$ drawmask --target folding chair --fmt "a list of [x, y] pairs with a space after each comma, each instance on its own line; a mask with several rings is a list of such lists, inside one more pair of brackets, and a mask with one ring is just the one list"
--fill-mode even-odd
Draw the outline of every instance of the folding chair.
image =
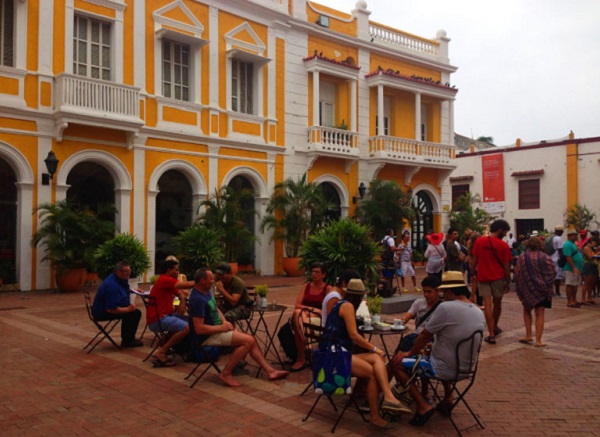
[[87, 313], [90, 320], [96, 327], [98, 329], [98, 333], [83, 347], [84, 350], [91, 346], [92, 346], [87, 352], [89, 355], [104, 339], [108, 339], [119, 351], [122, 348], [111, 338], [110, 334], [119, 324], [122, 320], [119, 318], [113, 318], [106, 320], [99, 320], [95, 318], [92, 312], [92, 302], [90, 294], [90, 285], [86, 284], [82, 289], [85, 301]]
[[152, 349], [144, 359], [143, 362], [145, 362], [154, 354], [156, 350], [167, 342], [169, 338], [170, 334], [169, 332], [164, 330], [162, 327], [160, 320], [157, 302], [155, 296], [145, 295], [141, 296], [147, 313], [147, 315], [149, 311], [155, 313], [157, 318], [157, 322], [158, 328], [156, 331], [152, 330], [150, 331], [154, 333], [154, 337], [150, 345]]
[[[449, 383], [451, 392], [455, 397], [453, 403], [445, 408], [447, 415], [459, 436], [463, 435], [452, 417], [452, 412], [459, 403], [462, 402], [476, 421], [477, 423], [465, 429], [465, 430], [478, 425], [482, 429], [486, 428], [482, 423], [466, 401], [465, 396], [474, 383], [477, 372], [479, 356], [483, 337], [483, 330], [475, 331], [471, 336], [460, 341], [457, 345], [455, 350], [456, 366], [457, 371], [453, 379], [445, 380], [436, 377], [430, 378], [429, 383], [438, 402], [442, 403], [443, 399], [438, 392], [438, 387], [444, 383]], [[463, 361], [461, 361], [461, 350], [463, 354]], [[468, 356], [468, 361], [464, 360]]]
[[[306, 361], [312, 369], [312, 352], [319, 347], [320, 341], [324, 332], [325, 328], [321, 326], [321, 315], [313, 310], [308, 308], [301, 309], [300, 320], [302, 320], [303, 332], [305, 344]], [[312, 386], [313, 384], [312, 379], [300, 395], [303, 396]]]
[[[214, 368], [219, 375], [222, 372], [206, 348], [200, 343], [196, 334], [193, 322], [193, 318], [190, 311], [189, 304], [188, 305], [188, 310], [189, 318], [188, 320], [191, 339], [192, 352], [198, 357], [198, 351], [201, 351], [206, 358], [208, 362], [204, 363], [198, 362], [190, 372], [184, 379], [187, 380], [194, 376], [195, 378], [194, 382], [190, 386], [192, 389], [210, 368]], [[197, 376], [196, 372], [202, 364], [206, 364], [204, 368]]]

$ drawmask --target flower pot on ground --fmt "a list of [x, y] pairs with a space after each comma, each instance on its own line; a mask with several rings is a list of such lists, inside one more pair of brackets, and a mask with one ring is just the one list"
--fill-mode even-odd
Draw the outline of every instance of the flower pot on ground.
[[[69, 275], [69, 270], [77, 270], [71, 276], [78, 279], [77, 284], [81, 283], [79, 290], [85, 281], [85, 267], [91, 265], [94, 251], [104, 242], [114, 235], [115, 226], [113, 221], [100, 218], [101, 214], [107, 216], [115, 208], [111, 206], [101, 207], [97, 213], [87, 208], [81, 208], [65, 200], [54, 203], [46, 203], [39, 205], [33, 212], [39, 214], [40, 220], [38, 229], [32, 238], [32, 247], [42, 246], [45, 254], [41, 261], [50, 261], [55, 270], [57, 286], [64, 292], [68, 288], [73, 291], [75, 286], [66, 285], [67, 283], [62, 281], [62, 276]], [[83, 271], [83, 282], [79, 279]]]
[[55, 279], [56, 285], [60, 291], [68, 293], [73, 293], [81, 291], [84, 284], [85, 284], [87, 277], [87, 271], [84, 266], [80, 268], [62, 269], [61, 268], [62, 272], [57, 271]]
[[298, 277], [303, 276], [305, 272], [305, 268], [300, 266], [301, 258], [297, 257], [284, 257], [282, 261], [282, 267], [286, 275], [292, 277]]

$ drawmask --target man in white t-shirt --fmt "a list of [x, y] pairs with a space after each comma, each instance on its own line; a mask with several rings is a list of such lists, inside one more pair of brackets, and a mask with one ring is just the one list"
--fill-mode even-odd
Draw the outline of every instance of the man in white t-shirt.
[[395, 255], [398, 250], [395, 243], [394, 229], [386, 229], [386, 235], [381, 239], [381, 244], [384, 249], [381, 255], [382, 275], [385, 281], [386, 289], [391, 290], [393, 285], [393, 279], [396, 268], [395, 261], [394, 262]]
[[505, 240], [509, 247], [510, 248], [512, 249], [513, 245], [516, 241], [516, 239], [514, 238], [512, 233], [509, 233]]
[[554, 283], [555, 292], [556, 296], [561, 297], [560, 288], [561, 282], [564, 276], [562, 268], [558, 267], [558, 262], [564, 243], [562, 237], [564, 231], [562, 226], [559, 225], [554, 227], [554, 235], [552, 238], [552, 242], [554, 250], [553, 254], [550, 257], [554, 264], [557, 274]]

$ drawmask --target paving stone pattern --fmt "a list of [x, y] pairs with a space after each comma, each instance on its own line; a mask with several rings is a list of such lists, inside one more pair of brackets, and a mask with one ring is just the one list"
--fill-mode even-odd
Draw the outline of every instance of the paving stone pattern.
[[[209, 436], [309, 436], [328, 435], [336, 414], [324, 400], [306, 423], [301, 421], [315, 398], [312, 392], [299, 396], [311, 377], [309, 370], [293, 374], [287, 380], [270, 383], [262, 373], [259, 379], [244, 375], [237, 377], [244, 385], [236, 390], [223, 386], [211, 371], [192, 390], [183, 378], [192, 366], [180, 361], [176, 367], [157, 369], [142, 361], [149, 347], [118, 351], [105, 341], [89, 356], [81, 349], [94, 334], [94, 328], [87, 318], [82, 295], [41, 291], [0, 293], [0, 367], [0, 435], [5, 436], [140, 436], [190, 435]], [[600, 305], [569, 309], [563, 299], [554, 299], [554, 309], [546, 311], [546, 348], [541, 349], [517, 343], [523, 334], [521, 308], [514, 292], [506, 296], [501, 326], [504, 330], [495, 346], [484, 344], [477, 381], [469, 394], [470, 403], [486, 426], [484, 430], [471, 429], [465, 434], [487, 436], [511, 435], [532, 436], [600, 435]], [[455, 435], [450, 421], [436, 414], [424, 428], [415, 428], [407, 424], [408, 416], [403, 416], [393, 429], [382, 431], [364, 423], [357, 413], [347, 412], [335, 436], [430, 435]], [[287, 317], [300, 290], [301, 279], [276, 277], [260, 278], [249, 277], [248, 283], [266, 283], [272, 286], [270, 299], [289, 306]], [[459, 426], [466, 427], [472, 423], [465, 409], [459, 406], [455, 413]], [[151, 338], [148, 332], [144, 337], [147, 346]], [[274, 323], [273, 316], [267, 316], [268, 323]]]

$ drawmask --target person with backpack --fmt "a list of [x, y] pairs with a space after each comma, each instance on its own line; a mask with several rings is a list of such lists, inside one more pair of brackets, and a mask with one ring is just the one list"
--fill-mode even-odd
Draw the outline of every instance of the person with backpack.
[[393, 279], [396, 268], [395, 257], [395, 253], [399, 250], [395, 243], [394, 229], [389, 228], [380, 242], [382, 249], [381, 257], [382, 273], [385, 283], [386, 290], [391, 290], [393, 285]]

